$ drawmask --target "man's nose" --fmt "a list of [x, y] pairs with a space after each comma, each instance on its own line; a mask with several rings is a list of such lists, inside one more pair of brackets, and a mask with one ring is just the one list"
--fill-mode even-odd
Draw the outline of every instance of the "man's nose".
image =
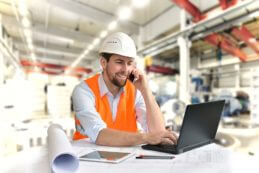
[[124, 63], [123, 66], [123, 71], [127, 72], [131, 69], [129, 68], [130, 66], [126, 64], [128, 63]]

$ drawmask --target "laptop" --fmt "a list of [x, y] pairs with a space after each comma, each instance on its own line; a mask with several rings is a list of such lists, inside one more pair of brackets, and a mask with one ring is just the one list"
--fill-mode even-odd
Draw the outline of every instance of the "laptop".
[[220, 119], [225, 102], [225, 100], [221, 100], [219, 101], [215, 101], [198, 104], [187, 105], [183, 121], [180, 132], [180, 135], [177, 142], [177, 145], [167, 145], [163, 144], [153, 145], [149, 144], [140, 146], [144, 149], [164, 152], [174, 154], [179, 154], [193, 149], [210, 143], [214, 142]]

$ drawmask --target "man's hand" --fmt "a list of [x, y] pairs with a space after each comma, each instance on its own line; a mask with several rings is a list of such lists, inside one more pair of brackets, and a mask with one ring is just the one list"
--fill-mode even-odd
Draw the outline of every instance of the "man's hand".
[[174, 132], [165, 130], [158, 132], [141, 133], [129, 132], [121, 131], [113, 129], [107, 128], [105, 128], [100, 131], [98, 136], [95, 142], [96, 142], [97, 145], [112, 146], [131, 146], [143, 144], [153, 144], [153, 145], [162, 143], [163, 144], [176, 144], [177, 140], [177, 136]]
[[177, 138], [177, 136], [174, 132], [165, 130], [165, 131], [156, 132], [150, 133], [145, 134], [145, 141], [146, 143], [155, 145], [156, 144], [172, 144], [172, 145], [177, 143], [178, 136]]
[[131, 72], [133, 74], [135, 78], [133, 83], [138, 90], [142, 91], [147, 89], [148, 85], [147, 83], [148, 83], [145, 75], [142, 71], [136, 68]]

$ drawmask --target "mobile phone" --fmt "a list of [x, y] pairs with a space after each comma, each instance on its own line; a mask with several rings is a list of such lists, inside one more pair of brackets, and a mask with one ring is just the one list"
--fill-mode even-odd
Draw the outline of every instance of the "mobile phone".
[[132, 72], [131, 74], [130, 74], [128, 79], [132, 82], [134, 81], [135, 77]]

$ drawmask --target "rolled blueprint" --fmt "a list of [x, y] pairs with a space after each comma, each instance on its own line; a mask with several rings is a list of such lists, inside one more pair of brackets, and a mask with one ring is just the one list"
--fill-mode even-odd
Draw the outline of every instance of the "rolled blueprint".
[[61, 126], [56, 124], [53, 124], [49, 126], [48, 131], [48, 153], [49, 161], [51, 172], [58, 173], [69, 173], [76, 172], [79, 166], [79, 160], [78, 158], [73, 152], [71, 144], [68, 139], [64, 131]]

